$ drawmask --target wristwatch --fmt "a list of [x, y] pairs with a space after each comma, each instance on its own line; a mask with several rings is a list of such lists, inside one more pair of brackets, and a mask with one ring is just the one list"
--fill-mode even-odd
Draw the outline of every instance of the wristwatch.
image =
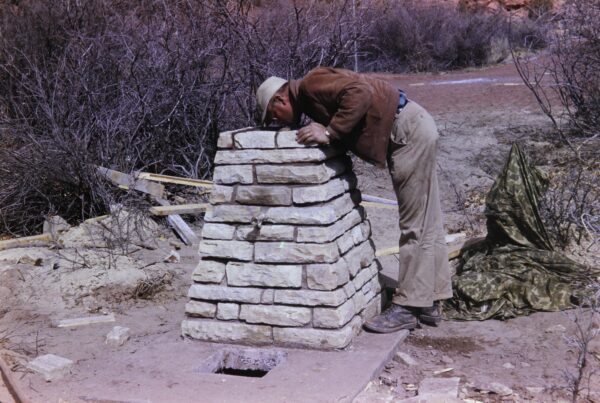
[[328, 142], [327, 144], [330, 144], [331, 142], [331, 135], [327, 129], [325, 129], [324, 133], [327, 137], [329, 141]]

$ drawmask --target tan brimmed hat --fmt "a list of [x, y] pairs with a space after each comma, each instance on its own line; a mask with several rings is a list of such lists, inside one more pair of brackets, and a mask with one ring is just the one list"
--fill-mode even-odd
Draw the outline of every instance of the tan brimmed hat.
[[257, 104], [259, 111], [261, 115], [261, 125], [265, 120], [268, 106], [270, 101], [275, 94], [283, 85], [287, 83], [287, 80], [278, 77], [272, 76], [267, 79], [261, 84], [257, 90], [256, 94], [257, 100]]

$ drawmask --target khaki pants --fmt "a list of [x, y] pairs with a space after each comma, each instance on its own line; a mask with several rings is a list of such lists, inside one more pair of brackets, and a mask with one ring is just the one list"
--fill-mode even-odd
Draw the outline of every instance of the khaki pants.
[[393, 126], [388, 154], [388, 166], [398, 200], [400, 217], [399, 222], [401, 233], [399, 243], [400, 249], [399, 258], [400, 270], [398, 284], [392, 302], [399, 305], [415, 307], [431, 307], [434, 301], [452, 297], [450, 274], [436, 170], [436, 162], [438, 131], [433, 119], [427, 111], [411, 100], [397, 115]]

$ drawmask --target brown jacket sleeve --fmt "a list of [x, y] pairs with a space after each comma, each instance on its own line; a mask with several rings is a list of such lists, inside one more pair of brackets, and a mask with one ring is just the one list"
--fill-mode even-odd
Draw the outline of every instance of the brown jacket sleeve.
[[371, 104], [373, 93], [373, 87], [359, 75], [346, 73], [336, 69], [324, 68], [317, 68], [303, 78], [299, 90], [308, 97], [327, 108], [331, 118], [327, 128], [333, 137], [340, 139], [351, 133], [358, 124], [364, 117]]

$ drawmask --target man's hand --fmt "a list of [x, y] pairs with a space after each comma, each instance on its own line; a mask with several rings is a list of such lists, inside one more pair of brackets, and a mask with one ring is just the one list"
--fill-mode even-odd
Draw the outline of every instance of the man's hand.
[[296, 141], [301, 144], [319, 144], [326, 145], [330, 143], [330, 139], [326, 133], [326, 128], [322, 125], [318, 123], [314, 122], [298, 130], [297, 134]]

